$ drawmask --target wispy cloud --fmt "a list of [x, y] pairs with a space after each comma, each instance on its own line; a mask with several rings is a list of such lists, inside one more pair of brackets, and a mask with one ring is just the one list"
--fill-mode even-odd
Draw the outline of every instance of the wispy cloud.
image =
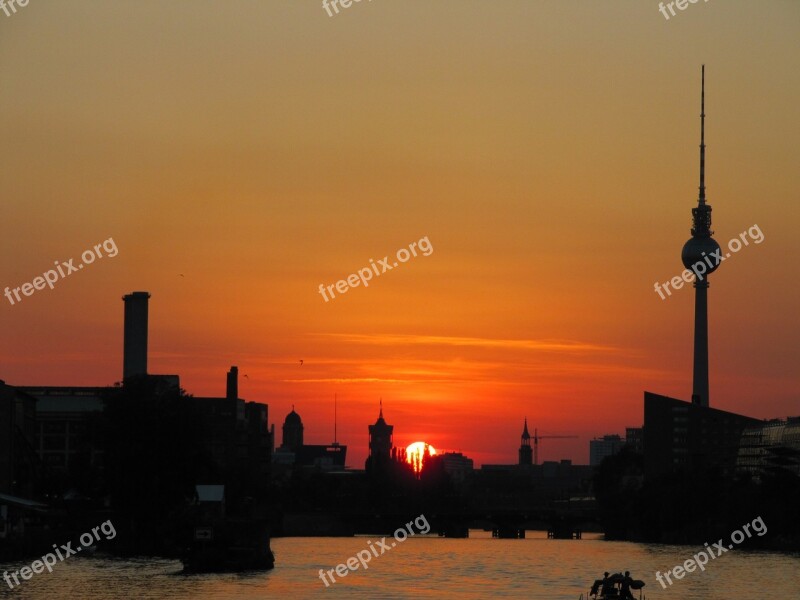
[[402, 345], [414, 345], [472, 347], [510, 349], [518, 349], [538, 351], [569, 352], [575, 353], [582, 352], [620, 352], [620, 349], [610, 346], [570, 340], [548, 339], [508, 339], [469, 337], [419, 335], [401, 334], [353, 334], [331, 333], [319, 333], [311, 335], [322, 337], [333, 338], [348, 342], [364, 344], [397, 346]]
[[[286, 383], [377, 383], [413, 383], [414, 381], [410, 380], [383, 378], [308, 378], [306, 379], [282, 379], [279, 381]], [[446, 382], [450, 380], [442, 380]]]

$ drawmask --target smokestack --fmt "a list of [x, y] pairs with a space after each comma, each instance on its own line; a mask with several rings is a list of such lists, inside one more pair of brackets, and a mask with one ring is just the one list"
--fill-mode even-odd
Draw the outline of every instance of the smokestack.
[[227, 381], [226, 398], [230, 400], [234, 400], [238, 399], [238, 367], [233, 365], [227, 375]]
[[126, 295], [121, 299], [125, 302], [124, 313], [124, 339], [123, 362], [123, 380], [133, 376], [147, 374], [148, 311], [150, 293], [139, 291]]

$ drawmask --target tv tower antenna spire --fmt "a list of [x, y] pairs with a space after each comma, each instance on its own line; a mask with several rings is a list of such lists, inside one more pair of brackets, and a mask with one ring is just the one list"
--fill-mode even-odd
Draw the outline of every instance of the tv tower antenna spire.
[[701, 133], [700, 156], [700, 176], [699, 195], [698, 204], [705, 204], [705, 154], [704, 131], [704, 121], [705, 117], [704, 106], [704, 65], [702, 65], [701, 70]]

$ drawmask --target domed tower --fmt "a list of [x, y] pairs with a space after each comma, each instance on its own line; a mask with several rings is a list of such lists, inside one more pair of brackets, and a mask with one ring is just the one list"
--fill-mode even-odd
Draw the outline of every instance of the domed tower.
[[303, 435], [304, 427], [301, 419], [298, 413], [296, 413], [293, 406], [291, 411], [285, 419], [283, 426], [283, 442], [281, 447], [296, 452], [304, 445], [303, 440]]
[[387, 424], [382, 413], [382, 400], [381, 400], [379, 417], [374, 425], [369, 425], [369, 457], [373, 459], [373, 462], [378, 461], [386, 461], [390, 458], [393, 444], [392, 436], [393, 434], [393, 426]]
[[527, 426], [527, 418], [525, 418], [524, 427], [521, 439], [521, 445], [519, 449], [519, 465], [524, 466], [528, 466], [532, 465], [532, 458], [531, 437], [529, 434]]
[[708, 276], [717, 269], [722, 259], [720, 245], [712, 238], [711, 221], [712, 207], [706, 203], [704, 177], [705, 173], [704, 112], [704, 64], [701, 73], [701, 126], [699, 199], [697, 207], [692, 209], [693, 225], [691, 231], [692, 236], [684, 245], [681, 256], [684, 266], [695, 273], [695, 312], [693, 380], [692, 403], [709, 407], [708, 342], [707, 291], [709, 286]]

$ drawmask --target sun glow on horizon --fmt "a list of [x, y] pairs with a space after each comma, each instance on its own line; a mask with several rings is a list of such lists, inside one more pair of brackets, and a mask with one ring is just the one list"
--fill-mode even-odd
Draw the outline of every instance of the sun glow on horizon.
[[406, 447], [406, 460], [413, 467], [415, 472], [418, 473], [422, 470], [424, 457], [427, 449], [428, 454], [433, 457], [437, 452], [435, 448], [426, 442], [418, 441], [411, 444]]

